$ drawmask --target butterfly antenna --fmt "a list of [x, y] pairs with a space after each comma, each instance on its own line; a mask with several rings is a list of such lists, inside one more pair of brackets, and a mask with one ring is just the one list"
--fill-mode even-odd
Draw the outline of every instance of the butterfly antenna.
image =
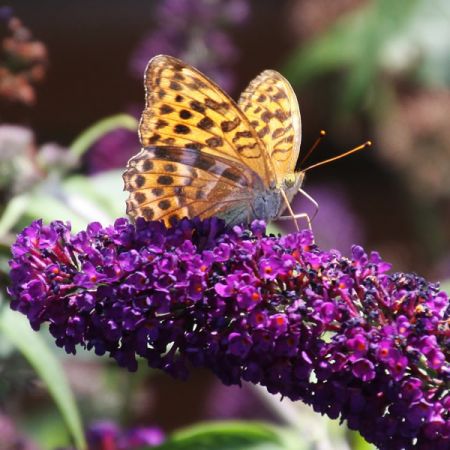
[[307, 152], [300, 162], [300, 166], [307, 160], [312, 153], [317, 147], [321, 141], [324, 136], [326, 135], [326, 131], [325, 130], [321, 130], [320, 133], [320, 135], [315, 141], [311, 147]]
[[280, 191], [286, 204], [289, 213], [294, 221], [297, 231], [300, 231], [296, 218], [285, 192], [284, 191], [282, 188]]
[[309, 170], [334, 161], [342, 158], [359, 151], [372, 146], [372, 141], [368, 141], [344, 153], [321, 162], [312, 165], [302, 170], [302, 172], [305, 172]]

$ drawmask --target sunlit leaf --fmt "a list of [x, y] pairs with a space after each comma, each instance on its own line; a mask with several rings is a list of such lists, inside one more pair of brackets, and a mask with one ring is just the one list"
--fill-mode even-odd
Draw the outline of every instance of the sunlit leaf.
[[375, 446], [369, 443], [357, 432], [351, 432], [349, 433], [352, 446], [352, 450], [376, 450]]
[[301, 450], [306, 447], [301, 444], [301, 439], [296, 437], [295, 442], [295, 447], [292, 447], [294, 439], [290, 430], [285, 430], [260, 423], [250, 422], [213, 422], [215, 423], [202, 424], [191, 427], [175, 433], [171, 436], [167, 442], [161, 446], [157, 447], [158, 450], [209, 450], [213, 448], [216, 450], [283, 450], [292, 449]]
[[123, 182], [120, 170], [114, 170], [100, 173], [96, 175], [88, 177], [80, 175], [70, 177], [64, 183], [64, 190], [69, 197], [74, 199], [79, 198], [78, 202], [82, 198], [85, 204], [89, 204], [89, 212], [90, 221], [98, 221], [104, 224], [112, 223], [114, 219], [125, 215], [125, 208], [126, 194], [123, 190]]
[[72, 225], [72, 230], [79, 230], [85, 228], [90, 221], [88, 217], [84, 217], [77, 213], [71, 208], [67, 198], [65, 197], [61, 191], [59, 198], [43, 192], [36, 192], [32, 197], [25, 214], [26, 221], [24, 222], [28, 223], [33, 220], [40, 219], [47, 223], [56, 220], [70, 221]]

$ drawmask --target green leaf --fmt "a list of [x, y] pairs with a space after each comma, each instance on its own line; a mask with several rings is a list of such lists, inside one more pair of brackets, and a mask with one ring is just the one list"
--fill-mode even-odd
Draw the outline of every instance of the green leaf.
[[271, 450], [282, 450], [293, 449], [300, 450], [303, 448], [301, 442], [297, 442], [293, 448], [292, 443], [292, 436], [290, 430], [285, 430], [261, 423], [253, 422], [212, 422], [193, 426], [175, 433], [171, 436], [167, 442], [157, 448], [157, 450]]
[[41, 219], [45, 222], [48, 223], [54, 220], [58, 220], [71, 221], [73, 231], [84, 229], [90, 221], [88, 217], [83, 217], [75, 212], [65, 197], [58, 198], [45, 192], [37, 191], [31, 197], [32, 200], [29, 204], [25, 214], [27, 225], [31, 220]]
[[40, 405], [39, 409], [28, 412], [21, 420], [21, 425], [28, 436], [29, 435], [37, 445], [38, 444], [40, 449], [51, 450], [67, 448], [67, 445], [70, 441], [70, 436], [59, 411], [50, 405]]
[[[68, 178], [63, 184], [66, 192], [72, 195], [82, 196], [94, 205], [101, 209], [103, 214], [108, 214], [111, 223], [115, 218], [125, 216], [126, 212], [126, 202], [127, 194], [123, 189], [122, 170], [110, 170], [90, 177], [86, 177], [79, 175]], [[102, 217], [93, 218], [91, 219], [102, 222]]]
[[350, 431], [349, 433], [349, 437], [352, 445], [352, 449], [357, 450], [376, 450], [376, 447], [372, 444], [368, 443], [359, 433], [354, 431]]
[[14, 197], [8, 202], [6, 207], [0, 219], [0, 236], [3, 236], [13, 228], [23, 215], [27, 209], [30, 202], [30, 198], [29, 195], [24, 194], [19, 196]]
[[340, 69], [346, 69], [346, 75], [343, 88], [341, 92], [341, 103], [346, 109], [350, 109], [360, 102], [361, 97], [376, 88], [377, 76], [381, 68], [382, 51], [391, 40], [405, 29], [410, 19], [416, 11], [420, 0], [398, 0], [394, 3], [390, 0], [377, 0], [344, 16], [329, 30], [295, 52], [285, 66], [284, 71], [289, 79], [298, 85], [303, 84], [316, 77]]
[[45, 344], [40, 335], [32, 330], [25, 317], [5, 307], [0, 315], [0, 330], [8, 340], [12, 342], [24, 356], [35, 370], [38, 375], [46, 385], [53, 399], [58, 407], [77, 448], [81, 450], [86, 448], [86, 444], [80, 415], [72, 392], [70, 388], [64, 372], [58, 361], [54, 355]]
[[448, 279], [441, 283], [441, 289], [445, 292], [450, 296], [450, 280]]
[[320, 75], [352, 63], [356, 60], [361, 51], [360, 47], [368, 11], [364, 9], [352, 13], [342, 19], [329, 31], [323, 34], [306, 45], [301, 47], [294, 52], [283, 69], [283, 73], [294, 83], [300, 85], [305, 83], [316, 76]]
[[267, 225], [266, 233], [269, 234], [273, 234], [277, 235], [280, 234], [284, 234], [284, 231], [277, 225], [272, 222]]
[[60, 184], [53, 186], [42, 185], [31, 194], [27, 209], [24, 215], [28, 222], [37, 219], [42, 219], [47, 223], [53, 220], [66, 220], [71, 222], [73, 231], [78, 231], [85, 228], [89, 222], [98, 221], [105, 225], [112, 223], [114, 219], [125, 215], [126, 194], [123, 190], [123, 183], [120, 171], [111, 171], [90, 177], [75, 175], [67, 178]]
[[101, 137], [109, 132], [119, 128], [123, 128], [135, 131], [137, 130], [138, 123], [136, 119], [130, 115], [126, 114], [120, 114], [105, 118], [97, 122], [88, 128], [77, 137], [69, 147], [69, 151], [73, 153], [78, 159]]

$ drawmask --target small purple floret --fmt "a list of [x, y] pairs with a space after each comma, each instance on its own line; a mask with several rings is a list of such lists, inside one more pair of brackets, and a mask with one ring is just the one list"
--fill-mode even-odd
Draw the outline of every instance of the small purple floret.
[[449, 299], [439, 287], [414, 274], [387, 273], [390, 267], [376, 252], [368, 254], [360, 247], [353, 247], [352, 258], [342, 257], [338, 251], [322, 251], [315, 246], [311, 232], [305, 231], [281, 237], [266, 236], [263, 225], [256, 221], [249, 230], [238, 227], [227, 229], [221, 220], [182, 220], [169, 230], [162, 223], [137, 220], [135, 226], [123, 218], [106, 228], [92, 223], [85, 232], [72, 235], [68, 224], [54, 222], [47, 226], [38, 220], [23, 231], [12, 248], [10, 296], [12, 308], [26, 314], [34, 330], [47, 322], [58, 346], [73, 354], [78, 345], [115, 358], [121, 366], [137, 370], [137, 356], [146, 359], [150, 366], [184, 379], [193, 366], [208, 367], [226, 384], [240, 384], [243, 380], [264, 385], [268, 390], [311, 405], [317, 412], [346, 421], [369, 441], [386, 450], [448, 450], [450, 446], [450, 424]]
[[159, 446], [165, 441], [165, 435], [158, 427], [139, 427], [124, 431], [116, 423], [109, 421], [103, 421], [92, 424], [87, 431], [87, 437], [89, 449], [96, 450], [129, 450], [147, 448]]

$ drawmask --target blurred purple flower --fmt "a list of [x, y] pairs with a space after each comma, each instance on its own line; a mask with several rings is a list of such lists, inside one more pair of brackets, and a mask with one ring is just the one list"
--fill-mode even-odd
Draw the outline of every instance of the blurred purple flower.
[[230, 36], [225, 32], [224, 28], [242, 25], [248, 18], [250, 11], [249, 0], [160, 0], [155, 11], [155, 26], [139, 43], [130, 60], [130, 71], [140, 80], [150, 58], [161, 53], [179, 57], [193, 65], [211, 77], [227, 91], [233, 90], [234, 78], [230, 65], [237, 60], [239, 53]]
[[212, 386], [208, 393], [204, 409], [206, 419], [219, 420], [236, 420], [240, 419], [251, 420], [277, 420], [273, 413], [264, 404], [251, 388], [249, 384], [245, 383], [241, 386], [226, 386], [218, 380]]
[[139, 151], [140, 147], [137, 132], [122, 128], [118, 128], [102, 136], [89, 150], [86, 157], [89, 173], [96, 173], [117, 168], [123, 168], [131, 157]]
[[157, 446], [163, 443], [165, 439], [165, 435], [159, 428], [153, 427], [139, 427], [124, 431], [119, 428], [114, 422], [108, 421], [104, 421], [92, 424], [87, 430], [88, 450], [129, 450], [142, 448], [144, 445], [147, 448]]
[[109, 353], [122, 366], [137, 370], [137, 355], [145, 358], [150, 366], [185, 379], [191, 366], [208, 367], [226, 384], [240, 384], [242, 380], [266, 386], [269, 391], [311, 404], [316, 412], [343, 420], [382, 450], [446, 450], [450, 442], [450, 422], [449, 299], [439, 287], [414, 274], [386, 274], [390, 267], [375, 251], [367, 255], [360, 246], [353, 246], [351, 259], [344, 257], [337, 251], [322, 251], [314, 245], [312, 233], [305, 231], [281, 237], [265, 236], [263, 224], [255, 221], [249, 231], [240, 227], [226, 228], [223, 221], [212, 219], [184, 219], [168, 230], [162, 223], [138, 219], [135, 225], [122, 218], [106, 229], [97, 223], [90, 224], [86, 231], [71, 236], [69, 225], [56, 221], [45, 227], [39, 220], [22, 231], [12, 249], [10, 294], [13, 300], [10, 307], [27, 315], [34, 330], [47, 321], [58, 345], [73, 353], [79, 344], [100, 354]]
[[10, 418], [3, 414], [0, 414], [0, 450], [39, 450], [39, 447], [26, 438], [17, 428]]
[[[364, 237], [363, 227], [357, 215], [352, 209], [349, 199], [342, 187], [337, 184], [317, 184], [307, 188], [307, 192], [319, 203], [319, 210], [312, 224], [316, 241], [318, 245], [324, 248], [333, 248], [343, 251], [351, 247], [352, 243], [356, 242], [360, 243], [364, 241]], [[307, 212], [311, 218], [314, 211], [314, 206], [306, 199], [298, 193], [293, 202], [292, 207], [295, 212]], [[293, 223], [289, 222], [280, 223], [282, 229], [291, 232], [295, 230]]]
[[11, 19], [14, 13], [13, 9], [9, 6], [0, 6], [0, 21], [5, 22], [6, 22]]

